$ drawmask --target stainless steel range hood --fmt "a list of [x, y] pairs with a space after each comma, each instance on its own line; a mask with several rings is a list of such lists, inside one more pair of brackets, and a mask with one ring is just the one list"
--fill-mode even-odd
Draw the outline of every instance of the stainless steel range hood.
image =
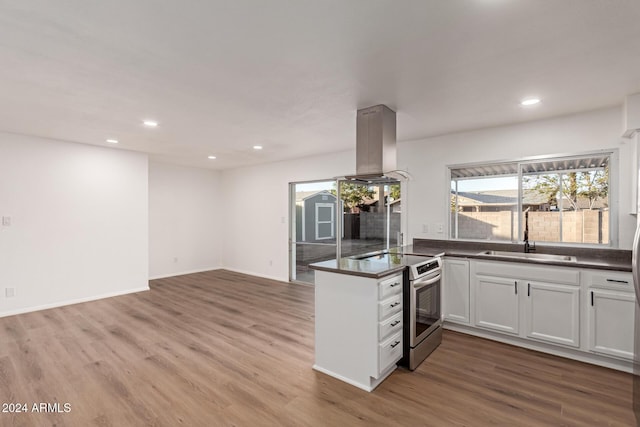
[[362, 109], [357, 111], [356, 175], [344, 177], [349, 180], [368, 183], [382, 183], [407, 179], [407, 174], [397, 170], [396, 161], [396, 113], [383, 104]]

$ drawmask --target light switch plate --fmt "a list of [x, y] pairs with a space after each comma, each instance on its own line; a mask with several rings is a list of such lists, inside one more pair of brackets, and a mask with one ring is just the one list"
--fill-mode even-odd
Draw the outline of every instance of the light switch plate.
[[11, 217], [7, 216], [3, 216], [2, 219], [2, 226], [9, 227], [7, 226], [11, 226]]
[[5, 288], [5, 297], [10, 298], [15, 297], [15, 288]]

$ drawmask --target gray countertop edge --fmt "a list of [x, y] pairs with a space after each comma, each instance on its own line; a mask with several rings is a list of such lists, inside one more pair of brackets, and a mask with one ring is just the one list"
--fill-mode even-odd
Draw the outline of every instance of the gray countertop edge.
[[329, 272], [341, 274], [371, 278], [378, 279], [397, 273], [401, 272], [405, 269], [404, 265], [395, 267], [375, 273], [370, 273], [348, 269], [335, 268], [331, 267], [327, 267], [316, 264], [308, 266], [313, 270]]

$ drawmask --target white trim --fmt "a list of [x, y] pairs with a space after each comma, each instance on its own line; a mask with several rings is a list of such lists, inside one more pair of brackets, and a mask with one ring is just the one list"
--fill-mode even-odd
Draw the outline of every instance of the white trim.
[[[301, 222], [302, 222], [301, 226], [302, 242], [306, 242], [306, 210], [305, 212], [306, 207], [306, 203], [303, 202], [301, 205]], [[295, 239], [292, 240], [295, 242]]]
[[[335, 203], [330, 203], [320, 202], [314, 204], [315, 210], [315, 240], [322, 240], [331, 239], [335, 238]], [[319, 208], [329, 208], [331, 213], [331, 221], [319, 221]], [[330, 236], [326, 237], [320, 237], [319, 232], [319, 225], [322, 224], [327, 224], [327, 223], [331, 224], [331, 232]]]
[[220, 266], [216, 266], [218, 267], [211, 267], [200, 269], [189, 270], [177, 272], [166, 274], [158, 275], [150, 277], [149, 278], [148, 280], [154, 280], [167, 278], [190, 274], [198, 273], [217, 270], [223, 268]]
[[140, 288], [135, 288], [123, 291], [112, 292], [89, 297], [80, 298], [32, 307], [23, 308], [15, 310], [12, 310], [0, 313], [0, 318], [37, 311], [82, 303], [108, 298], [150, 290], [148, 285]]
[[345, 377], [339, 374], [333, 372], [327, 369], [321, 367], [315, 364], [311, 367], [317, 371], [330, 376], [347, 383], [358, 388], [366, 391], [371, 392], [381, 383], [392, 373], [394, 372], [397, 366], [396, 364], [392, 364], [388, 371], [382, 374], [379, 378], [375, 379], [370, 377], [371, 381], [371, 385], [366, 385], [353, 380], [353, 379]]
[[286, 284], [290, 284], [291, 282], [287, 279], [280, 277], [273, 276], [261, 274], [254, 272], [241, 269], [232, 268], [223, 266], [218, 269], [222, 270], [226, 270], [237, 273], [249, 275], [268, 279], [277, 281], [282, 282]]

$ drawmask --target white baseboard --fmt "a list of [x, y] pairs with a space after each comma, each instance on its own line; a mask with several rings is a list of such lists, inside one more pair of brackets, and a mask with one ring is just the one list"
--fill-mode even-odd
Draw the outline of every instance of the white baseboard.
[[268, 279], [277, 281], [282, 282], [289, 283], [288, 279], [284, 279], [280, 277], [273, 276], [261, 274], [251, 271], [221, 266], [202, 269], [177, 272], [169, 274], [150, 277], [149, 280], [154, 280], [173, 277], [184, 275], [204, 272], [218, 270], [226, 270], [237, 273]]
[[226, 270], [238, 273], [264, 278], [281, 282], [289, 283], [289, 282], [288, 278], [284, 279], [281, 277], [272, 276], [268, 275], [261, 274], [250, 271], [239, 269], [232, 268], [222, 266], [224, 267], [220, 267], [220, 269]]
[[204, 272], [209, 271], [217, 270], [223, 268], [219, 266], [215, 266], [217, 267], [212, 267], [200, 269], [190, 270], [177, 272], [149, 277], [149, 280], [154, 280], [166, 278], [179, 276], [184, 275]]
[[58, 302], [32, 307], [23, 308], [15, 310], [11, 310], [0, 313], [0, 317], [5, 317], [37, 311], [49, 309], [64, 306], [76, 304], [93, 301], [101, 299], [124, 295], [139, 292], [148, 291], [149, 289], [148, 285], [144, 287], [108, 293], [87, 297]]
[[369, 386], [364, 384], [362, 384], [356, 381], [326, 369], [315, 364], [311, 367], [317, 371], [335, 378], [351, 385], [368, 392], [372, 391], [374, 387]]

